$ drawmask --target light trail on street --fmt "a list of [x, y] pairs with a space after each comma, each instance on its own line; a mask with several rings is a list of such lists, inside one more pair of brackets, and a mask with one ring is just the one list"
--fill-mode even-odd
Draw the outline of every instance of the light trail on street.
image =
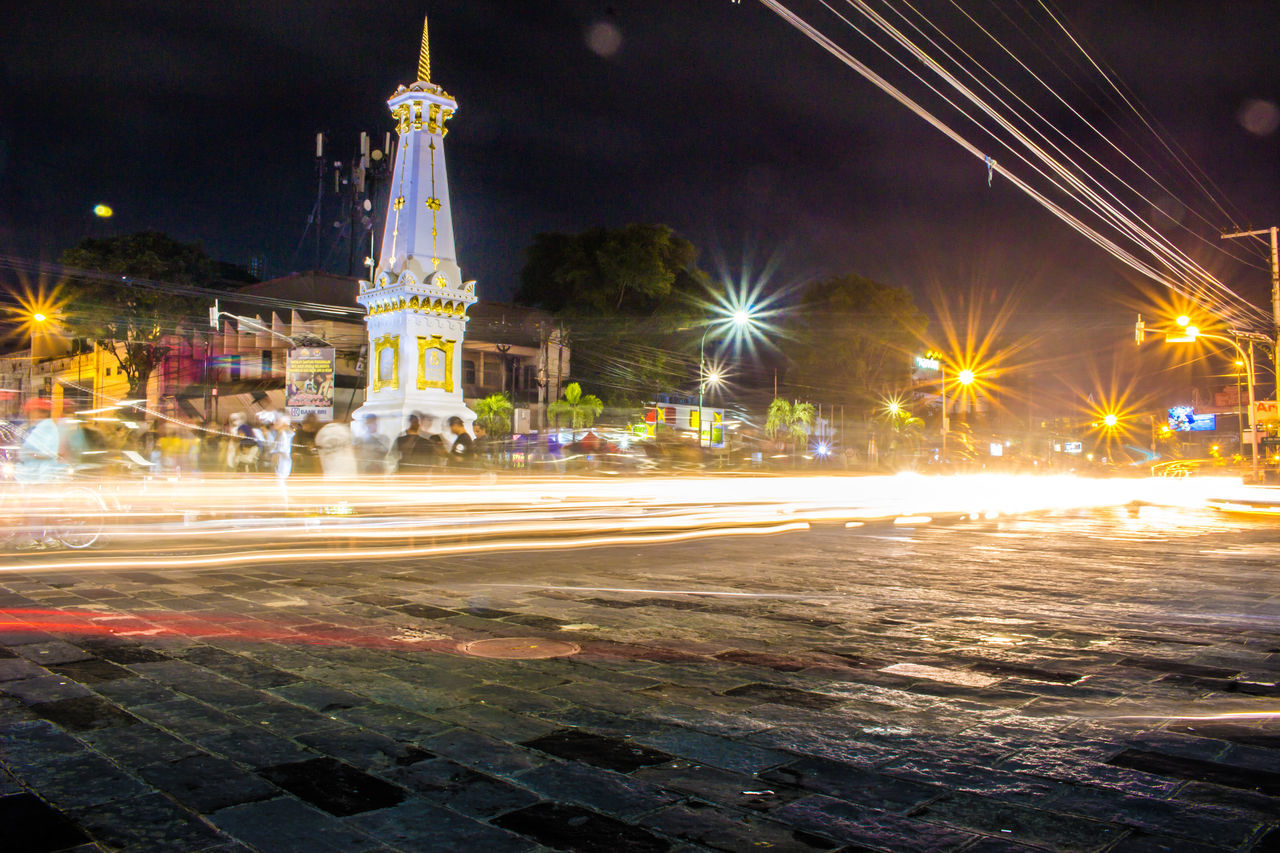
[[[104, 509], [79, 508], [85, 525], [102, 529], [92, 548], [7, 552], [0, 559], [0, 572], [45, 569], [191, 568], [333, 559], [354, 563], [414, 557], [655, 544], [730, 536], [783, 534], [821, 525], [911, 527], [988, 521], [1004, 517], [1125, 506], [1242, 506], [1269, 498], [1274, 492], [1243, 487], [1238, 479], [1088, 478], [1065, 475], [967, 475], [939, 477], [903, 474], [887, 476], [778, 476], [724, 475], [614, 478], [458, 476], [392, 477], [351, 481], [297, 478], [284, 485], [270, 478], [122, 481], [97, 484]], [[6, 505], [12, 542], [58, 513], [56, 486], [10, 496]]]

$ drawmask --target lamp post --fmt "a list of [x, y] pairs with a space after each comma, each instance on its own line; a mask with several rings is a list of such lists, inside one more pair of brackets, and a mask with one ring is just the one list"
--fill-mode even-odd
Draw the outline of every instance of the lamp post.
[[30, 316], [30, 343], [28, 365], [28, 390], [29, 398], [34, 396], [34, 353], [37, 333], [50, 318], [45, 314], [36, 310]]
[[[699, 448], [702, 449], [703, 408], [705, 388], [708, 383], [719, 384], [722, 378], [717, 371], [709, 376], [706, 370], [705, 359], [705, 342], [710, 331], [717, 325], [723, 325], [723, 319], [719, 324], [714, 321], [708, 322], [701, 337], [700, 344], [698, 412], [698, 426], [697, 431]], [[750, 308], [739, 308], [726, 318], [732, 326], [742, 329], [750, 325], [753, 318]], [[711, 438], [711, 431], [707, 429], [708, 445]]]
[[1192, 324], [1189, 317], [1182, 315], [1175, 320], [1181, 328], [1182, 334], [1166, 334], [1166, 343], [1184, 343], [1193, 342], [1199, 338], [1227, 343], [1235, 348], [1246, 370], [1249, 405], [1249, 419], [1251, 439], [1252, 472], [1254, 483], [1259, 481], [1259, 472], [1258, 439], [1256, 429], [1256, 409], [1254, 395], [1255, 376], [1252, 342], [1247, 353], [1234, 338], [1205, 333]]

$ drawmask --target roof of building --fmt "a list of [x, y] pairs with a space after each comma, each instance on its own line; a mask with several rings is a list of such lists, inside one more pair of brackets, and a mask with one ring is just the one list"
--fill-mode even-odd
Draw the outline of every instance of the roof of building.
[[[235, 292], [254, 296], [303, 303], [304, 307], [294, 309], [305, 319], [333, 319], [305, 309], [305, 304], [328, 306], [351, 310], [363, 314], [363, 309], [354, 301], [358, 290], [358, 278], [312, 271], [291, 274], [240, 288]], [[481, 300], [468, 309], [468, 336], [474, 340], [505, 344], [536, 347], [541, 345], [543, 331], [556, 322], [552, 313], [539, 309]], [[264, 313], [260, 307], [257, 313]]]

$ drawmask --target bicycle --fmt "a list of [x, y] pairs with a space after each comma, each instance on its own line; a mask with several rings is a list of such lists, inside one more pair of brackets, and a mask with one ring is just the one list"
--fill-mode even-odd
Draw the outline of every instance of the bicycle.
[[107, 507], [99, 492], [84, 486], [63, 484], [14, 484], [0, 491], [0, 549], [9, 550], [24, 531], [37, 542], [55, 541], [68, 549], [79, 550], [89, 548], [99, 540], [106, 526]]

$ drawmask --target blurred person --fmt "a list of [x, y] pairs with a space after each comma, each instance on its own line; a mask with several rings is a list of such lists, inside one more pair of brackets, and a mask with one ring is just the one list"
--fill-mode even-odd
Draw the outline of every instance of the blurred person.
[[484, 465], [488, 464], [492, 461], [490, 457], [492, 452], [486, 426], [478, 421], [473, 424], [474, 439], [473, 440], [473, 451], [475, 459], [478, 464]]
[[351, 430], [344, 424], [334, 422], [327, 424], [320, 428], [316, 434], [314, 443], [317, 451], [317, 457], [322, 475], [327, 478], [351, 478], [357, 474], [357, 462]]
[[287, 479], [292, 472], [293, 463], [292, 448], [294, 433], [288, 416], [282, 413], [275, 415], [274, 424], [274, 433], [271, 439], [271, 460], [276, 477], [282, 480]]
[[26, 483], [46, 483], [60, 475], [63, 467], [60, 459], [61, 437], [57, 426], [51, 417], [52, 404], [49, 399], [36, 397], [28, 400], [24, 407], [28, 420], [25, 436], [18, 450], [17, 461], [14, 471], [15, 480]]
[[371, 414], [364, 417], [363, 428], [354, 440], [359, 474], [386, 474], [387, 456], [390, 450], [390, 441], [378, 431], [378, 418]]
[[293, 461], [293, 473], [302, 474], [310, 474], [319, 473], [319, 464], [316, 443], [316, 436], [321, 426], [318, 415], [314, 413], [307, 413], [296, 431], [292, 447]]
[[454, 438], [449, 450], [448, 461], [451, 466], [463, 467], [472, 465], [475, 458], [475, 453], [472, 436], [467, 432], [463, 420], [458, 416], [451, 416], [448, 421], [448, 427]]
[[[438, 448], [443, 446], [431, 442], [428, 438], [421, 435], [421, 417], [410, 413], [405, 431], [396, 440], [393, 448], [397, 461], [397, 473], [422, 473], [435, 464], [438, 458]], [[440, 436], [433, 436], [438, 442]]]
[[155, 421], [150, 421], [134, 435], [134, 448], [141, 457], [151, 463], [153, 472], [158, 469], [160, 459], [157, 447], [160, 437], [160, 433]]

